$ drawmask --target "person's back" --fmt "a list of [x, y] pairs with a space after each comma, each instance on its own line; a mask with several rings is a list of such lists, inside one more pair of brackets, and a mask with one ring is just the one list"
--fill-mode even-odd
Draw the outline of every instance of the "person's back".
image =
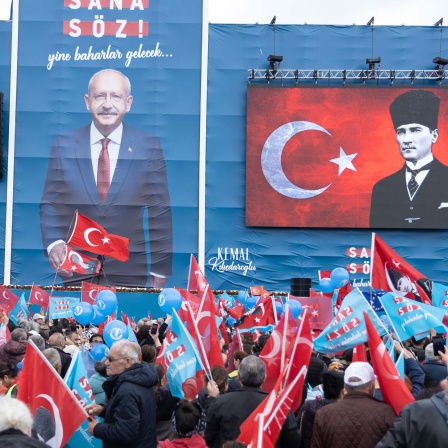
[[430, 398], [414, 402], [404, 408], [399, 416], [395, 421], [393, 427], [389, 430], [380, 443], [378, 443], [377, 448], [391, 448], [395, 447], [412, 448], [423, 448], [421, 447], [442, 448], [448, 446], [448, 391], [444, 390]]
[[360, 362], [355, 362], [348, 367], [345, 373], [344, 380], [347, 393], [341, 401], [326, 406], [318, 411], [315, 418], [311, 448], [337, 448], [341, 447], [360, 448], [374, 448], [391, 426], [396, 416], [393, 408], [389, 405], [374, 398], [374, 375], [372, 367], [368, 363]]

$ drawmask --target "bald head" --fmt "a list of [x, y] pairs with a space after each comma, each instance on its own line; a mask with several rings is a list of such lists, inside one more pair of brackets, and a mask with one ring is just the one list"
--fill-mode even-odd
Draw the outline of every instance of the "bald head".
[[64, 348], [66, 344], [65, 341], [65, 337], [60, 333], [53, 333], [49, 338], [48, 342], [51, 347], [60, 348]]

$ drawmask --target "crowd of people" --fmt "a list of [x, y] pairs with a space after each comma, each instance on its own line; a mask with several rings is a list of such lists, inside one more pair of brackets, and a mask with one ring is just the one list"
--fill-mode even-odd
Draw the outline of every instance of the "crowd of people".
[[[267, 396], [262, 386], [266, 376], [266, 365], [259, 355], [271, 335], [265, 333], [255, 342], [251, 333], [242, 333], [242, 350], [231, 351], [222, 341], [223, 366], [211, 367], [211, 377], [205, 376], [203, 387], [195, 400], [181, 399], [171, 395], [164, 366], [157, 362], [170, 316], [154, 321], [148, 318], [141, 319], [133, 326], [138, 343], [123, 339], [113, 344], [104, 359], [95, 363], [95, 372], [88, 378], [96, 401], [85, 408], [89, 416], [88, 430], [92, 436], [102, 441], [103, 447], [198, 448], [245, 447], [238, 439], [240, 427]], [[334, 355], [312, 353], [302, 393], [302, 403], [295, 415], [290, 411], [283, 424], [276, 447], [361, 447], [448, 447], [448, 351], [435, 353], [430, 337], [418, 341], [413, 337], [403, 345], [395, 341], [394, 349], [398, 355], [403, 352], [405, 363], [405, 383], [416, 400], [397, 416], [392, 406], [384, 402], [375, 373], [369, 362], [353, 362], [353, 349]], [[0, 333], [0, 447], [46, 447], [45, 442], [32, 437], [32, 417], [27, 407], [16, 398], [20, 385], [20, 374], [28, 342], [32, 340], [60, 376], [64, 377], [76, 352], [83, 345], [87, 350], [105, 341], [96, 328], [83, 327], [67, 319], [52, 321], [36, 313], [31, 321], [19, 321], [17, 326], [3, 316]]]

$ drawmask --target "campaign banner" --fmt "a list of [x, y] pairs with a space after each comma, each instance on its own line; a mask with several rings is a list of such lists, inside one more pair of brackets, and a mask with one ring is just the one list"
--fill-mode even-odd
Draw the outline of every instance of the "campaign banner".
[[[78, 286], [83, 281], [121, 287], [162, 287], [166, 284], [185, 284], [189, 255], [197, 252], [198, 178], [198, 158], [203, 0], [163, 2], [159, 0], [67, 0], [56, 2], [40, 2], [21, 0], [17, 17], [19, 33], [17, 80], [17, 99], [15, 143], [12, 266], [14, 283], [50, 285], [57, 270], [56, 284]], [[64, 245], [73, 229], [75, 215], [77, 211], [114, 235], [130, 239], [129, 258], [115, 259], [102, 252], [100, 269], [74, 269], [64, 264]], [[95, 258], [100, 246], [108, 243], [95, 227], [85, 229], [82, 236], [86, 242], [80, 255]]]
[[80, 301], [80, 299], [75, 297], [56, 297], [52, 296], [54, 297], [50, 297], [49, 306], [49, 319], [70, 318], [74, 317], [73, 311], [75, 307]]
[[[448, 114], [448, 91], [435, 88], [422, 87], [411, 92], [408, 88], [394, 87], [373, 89], [342, 87], [283, 87], [266, 89], [259, 85], [250, 84], [247, 93], [246, 196], [246, 225], [266, 227], [407, 228], [448, 228], [447, 221], [442, 218], [448, 209], [448, 198], [441, 190], [447, 190], [440, 176], [448, 172], [448, 158], [444, 150], [448, 143], [448, 134], [436, 130], [445, 128]], [[411, 197], [406, 189], [406, 162], [414, 159], [409, 146], [419, 144], [407, 134], [404, 140], [400, 132], [410, 123], [420, 123], [432, 142], [429, 146], [435, 160], [421, 186]], [[395, 112], [393, 104], [401, 109]]]

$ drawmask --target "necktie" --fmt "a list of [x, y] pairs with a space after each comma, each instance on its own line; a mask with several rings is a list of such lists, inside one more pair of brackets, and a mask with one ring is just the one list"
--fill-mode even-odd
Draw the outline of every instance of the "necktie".
[[408, 187], [411, 197], [412, 197], [419, 187], [419, 185], [416, 180], [416, 176], [420, 171], [429, 170], [430, 166], [430, 164], [428, 164], [419, 169], [413, 170], [407, 166], [407, 170], [410, 174], [411, 172], [411, 177], [408, 183]]
[[108, 144], [111, 140], [107, 138], [101, 139], [102, 148], [100, 152], [98, 161], [97, 182], [97, 187], [100, 200], [101, 204], [105, 203], [108, 192], [110, 185], [110, 162], [108, 150]]

